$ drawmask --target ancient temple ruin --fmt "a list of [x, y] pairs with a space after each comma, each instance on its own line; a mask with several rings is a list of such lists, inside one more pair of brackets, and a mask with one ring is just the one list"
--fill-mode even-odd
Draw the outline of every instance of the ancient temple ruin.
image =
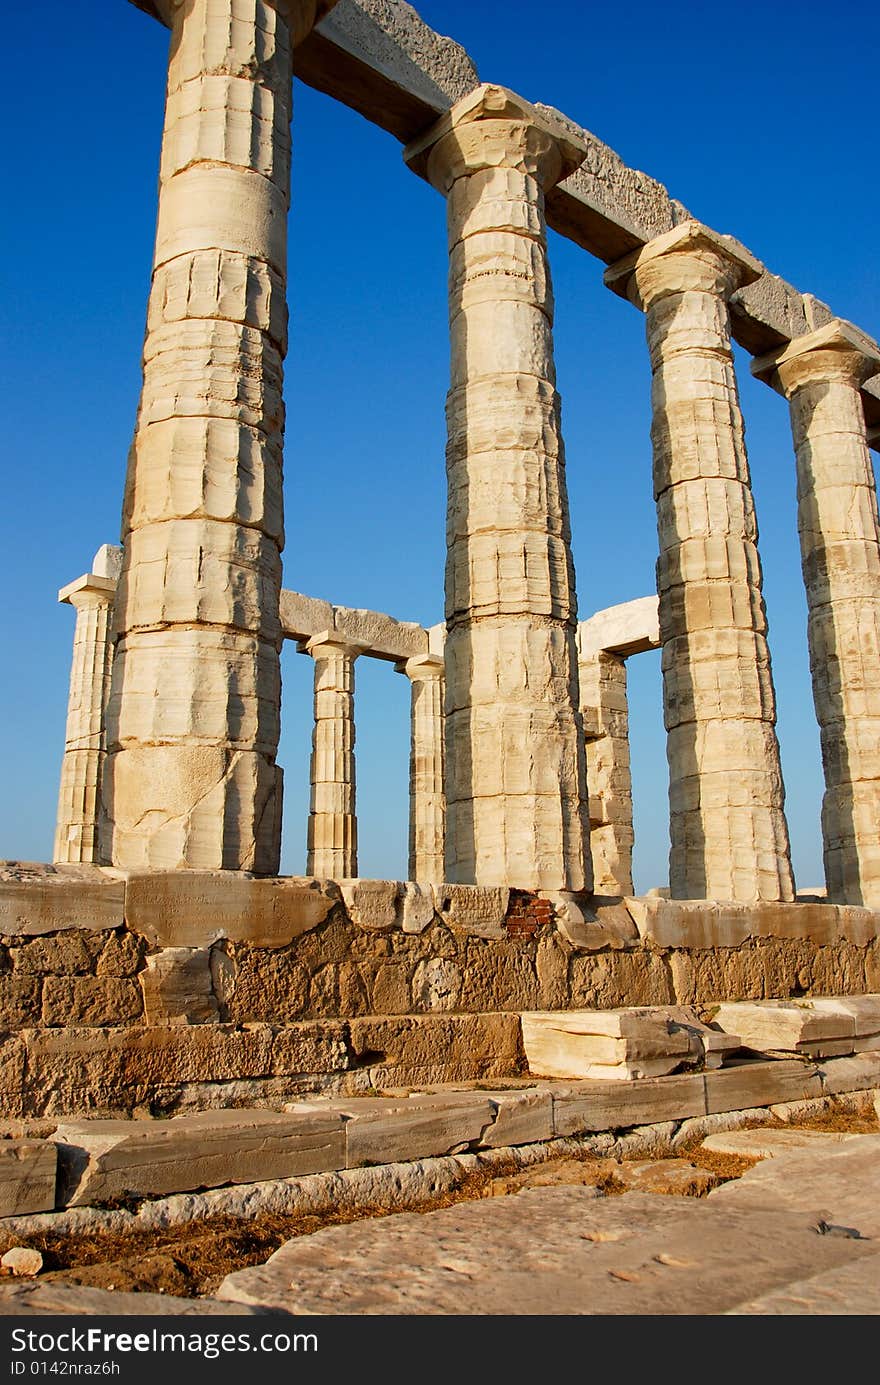
[[[880, 447], [880, 347], [860, 329], [775, 275], [729, 233], [696, 222], [681, 203], [560, 112], [480, 80], [468, 56], [397, 0], [135, 0], [171, 32], [155, 258], [147, 315], [143, 387], [125, 488], [121, 550], [107, 546], [60, 595], [77, 613], [53, 870], [12, 871], [0, 890], [0, 933], [28, 979], [6, 1000], [8, 1058], [23, 1070], [13, 1103], [26, 1112], [194, 1107], [307, 1092], [505, 1077], [523, 1071], [520, 1013], [855, 993], [880, 989], [880, 536], [870, 447]], [[452, 372], [448, 397], [446, 606], [433, 628], [283, 589], [282, 370], [287, 338], [286, 269], [291, 83], [294, 74], [397, 136], [408, 168], [435, 187], [449, 233]], [[584, 268], [644, 315], [653, 376], [653, 474], [659, 541], [657, 592], [579, 621], [554, 358], [547, 224], [585, 249]], [[790, 404], [812, 677], [826, 785], [822, 816], [827, 900], [795, 901], [755, 516], [731, 341], [754, 355], [753, 371]], [[409, 881], [358, 878], [354, 666], [362, 658], [384, 659], [412, 685]], [[626, 660], [660, 648], [670, 781], [670, 898], [633, 898]], [[306, 877], [278, 877], [282, 814], [280, 650], [285, 639], [313, 659], [315, 693]]]

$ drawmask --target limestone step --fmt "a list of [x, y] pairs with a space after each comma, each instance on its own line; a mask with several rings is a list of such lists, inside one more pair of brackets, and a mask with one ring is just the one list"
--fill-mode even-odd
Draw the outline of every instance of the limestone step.
[[59, 1204], [66, 1205], [91, 1204], [126, 1197], [151, 1197], [231, 1183], [246, 1183], [334, 1170], [345, 1166], [345, 1137], [343, 1116], [330, 1110], [300, 1112], [294, 1115], [262, 1110], [227, 1109], [176, 1117], [168, 1120], [122, 1120], [68, 1121], [60, 1124], [54, 1136], [59, 1152]]
[[[880, 1056], [864, 1055], [827, 1061], [820, 1070], [801, 1060], [742, 1061], [720, 1071], [687, 1073], [638, 1081], [513, 1082], [503, 1090], [441, 1089], [391, 1097], [317, 1097], [290, 1103], [284, 1112], [235, 1108], [154, 1120], [85, 1120], [61, 1122], [53, 1137], [59, 1153], [58, 1206], [94, 1205], [127, 1198], [152, 1198], [229, 1184], [258, 1183], [375, 1164], [404, 1162], [475, 1149], [488, 1149], [642, 1126], [819, 1097], [831, 1091], [866, 1090], [880, 1085]], [[54, 1145], [46, 1140], [42, 1145], [54, 1159]]]
[[388, 1163], [441, 1155], [468, 1148], [473, 1142], [479, 1144], [483, 1131], [495, 1121], [495, 1108], [490, 1100], [478, 1091], [426, 1095], [414, 1095], [403, 1099], [359, 1098], [286, 1104], [285, 1111], [292, 1113], [333, 1112], [345, 1121], [345, 1167], [355, 1168], [370, 1164]]

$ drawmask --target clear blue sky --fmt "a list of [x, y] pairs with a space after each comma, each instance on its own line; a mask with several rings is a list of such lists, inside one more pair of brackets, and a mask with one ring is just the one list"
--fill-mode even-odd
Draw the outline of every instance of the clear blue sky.
[[[57, 588], [85, 570], [97, 545], [117, 540], [125, 463], [139, 390], [139, 362], [152, 249], [167, 32], [124, 0], [44, 0], [38, 11], [14, 4], [4, 18], [5, 215], [2, 220], [2, 566], [3, 676], [0, 682], [0, 856], [50, 859], [74, 613], [56, 603]], [[632, 3], [623, 10], [578, 0], [423, 0], [423, 18], [468, 47], [482, 75], [568, 113], [654, 177], [714, 229], [737, 236], [770, 267], [876, 335], [880, 327], [880, 274], [877, 267], [876, 78], [880, 9], [869, 3]], [[398, 143], [346, 109], [296, 83], [289, 292], [293, 339], [287, 365], [285, 585], [344, 604], [367, 606], [428, 624], [441, 619], [444, 527], [443, 402], [448, 380], [445, 221], [441, 197], [403, 168]], [[557, 305], [557, 350], [581, 614], [652, 591], [656, 541], [650, 479], [649, 380], [641, 314], [603, 289], [599, 262], [551, 234]], [[774, 393], [752, 381], [740, 353], [740, 380], [759, 519], [795, 869], [801, 886], [821, 881], [819, 750], [810, 694], [787, 407]], [[405, 875], [408, 686], [389, 666], [361, 659], [358, 666], [358, 761], [362, 875]], [[666, 774], [657, 655], [630, 661], [638, 889], [666, 881]], [[285, 647], [282, 762], [286, 771], [284, 869], [304, 869], [312, 662]]]

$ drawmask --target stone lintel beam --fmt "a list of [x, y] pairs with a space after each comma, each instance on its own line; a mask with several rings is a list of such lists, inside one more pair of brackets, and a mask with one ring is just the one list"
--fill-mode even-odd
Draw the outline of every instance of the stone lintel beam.
[[603, 609], [578, 625], [578, 652], [581, 659], [590, 658], [601, 651], [624, 658], [660, 647], [659, 616], [659, 600], [655, 594]]
[[302, 645], [323, 632], [330, 632], [330, 638], [358, 645], [362, 652], [372, 657], [395, 663], [429, 652], [429, 632], [415, 623], [399, 621], [381, 612], [337, 606], [293, 591], [282, 590], [280, 608], [283, 637]]
[[790, 390], [792, 378], [802, 373], [794, 362], [800, 362], [805, 376], [831, 371], [852, 374], [862, 385], [880, 372], [880, 348], [876, 342], [847, 320], [834, 319], [823, 326], [757, 358], [751, 365], [752, 374], [782, 394], [787, 392], [780, 373], [781, 369]]
[[[342, 102], [406, 144], [418, 136], [442, 114], [480, 83], [474, 62], [460, 45], [430, 29], [408, 4], [391, 3], [387, 0], [340, 0], [297, 48], [294, 71], [308, 85]], [[585, 145], [587, 153], [580, 167], [546, 194], [547, 223], [555, 230], [609, 265], [690, 217], [688, 212], [657, 180], [627, 165], [607, 144], [566, 117], [560, 117]], [[765, 268], [758, 280], [735, 293], [730, 300], [732, 335], [753, 356], [772, 350], [817, 326], [809, 309], [814, 300]], [[171, 0], [131, 0], [136, 6], [164, 22]], [[880, 392], [866, 391], [866, 418], [880, 430]]]

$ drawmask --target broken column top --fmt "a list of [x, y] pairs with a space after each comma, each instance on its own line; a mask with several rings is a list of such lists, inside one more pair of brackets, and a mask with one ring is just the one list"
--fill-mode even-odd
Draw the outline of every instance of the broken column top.
[[[585, 158], [586, 146], [572, 131], [570, 127], [545, 110], [541, 110], [507, 88], [493, 84], [482, 84], [462, 98], [425, 133], [408, 144], [404, 150], [404, 160], [413, 171], [432, 182], [437, 179], [437, 173], [429, 167], [432, 153], [445, 138], [483, 121], [509, 122], [513, 125], [523, 124], [547, 137], [555, 149], [559, 162], [551, 181], [555, 182], [573, 172]], [[445, 172], [442, 178], [443, 190], [447, 190], [452, 177]]]
[[[751, 365], [751, 373], [780, 392], [785, 393], [779, 369], [808, 356], [823, 352], [822, 363], [827, 364], [839, 357], [841, 367], [847, 366], [857, 378], [857, 382], [863, 383], [880, 373], [880, 347], [877, 342], [845, 319], [833, 319], [817, 329], [793, 339], [781, 347], [756, 358]], [[817, 371], [822, 369], [818, 357], [816, 361]]]
[[[624, 257], [605, 271], [604, 282], [613, 291], [642, 307], [643, 287], [639, 282], [640, 273], [672, 256], [685, 257], [695, 262], [705, 261], [712, 269], [720, 261], [733, 271], [736, 281], [733, 287], [742, 287], [758, 280], [763, 272], [763, 266], [739, 241], [730, 236], [718, 234], [696, 220], [688, 220], [652, 240]], [[692, 286], [689, 279], [681, 282], [674, 281], [665, 286], [665, 292], [675, 292]]]

